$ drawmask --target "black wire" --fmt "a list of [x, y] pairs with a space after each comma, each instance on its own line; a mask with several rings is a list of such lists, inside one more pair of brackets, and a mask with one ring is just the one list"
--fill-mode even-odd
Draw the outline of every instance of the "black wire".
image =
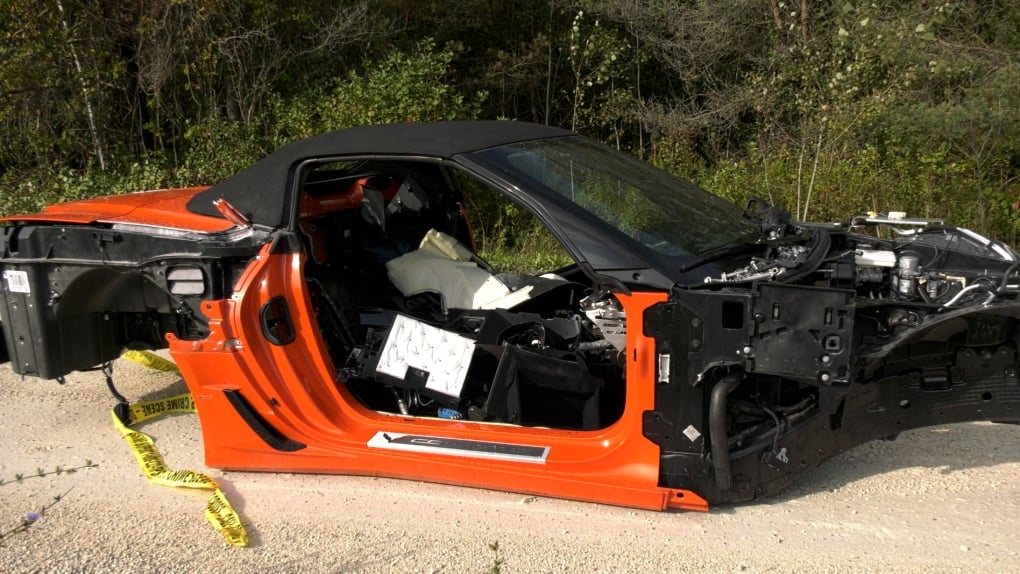
[[764, 411], [770, 415], [773, 419], [775, 423], [776, 429], [775, 434], [773, 438], [772, 448], [772, 452], [776, 451], [778, 447], [779, 438], [781, 431], [782, 425], [779, 418], [773, 411], [762, 405], [760, 405]]
[[930, 243], [931, 247], [936, 251], [936, 254], [931, 261], [924, 266], [926, 268], [939, 264], [941, 260], [948, 256], [952, 246], [959, 238], [959, 235], [951, 235], [948, 241], [943, 249], [939, 251], [939, 247], [935, 243]]
[[1020, 262], [1015, 262], [1007, 269], [1002, 278], [1001, 283], [997, 291], [996, 290], [997, 294], [1005, 294], [1007, 290], [1008, 282], [1009, 277], [1020, 267]]

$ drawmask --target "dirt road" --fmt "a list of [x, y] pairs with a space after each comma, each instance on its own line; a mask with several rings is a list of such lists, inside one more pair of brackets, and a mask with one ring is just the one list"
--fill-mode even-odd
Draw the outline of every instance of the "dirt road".
[[[17, 377], [5, 366], [0, 369], [0, 479], [0, 533], [18, 525], [24, 516], [62, 496], [29, 530], [0, 539], [0, 572], [410, 572], [483, 573], [494, 565], [490, 542], [498, 541], [503, 572], [1020, 572], [1020, 426], [985, 424], [954, 425], [904, 433], [897, 441], [871, 443], [822, 465], [784, 495], [756, 504], [717, 509], [707, 514], [677, 512], [659, 513], [416, 482], [352, 477], [208, 471], [220, 481], [248, 527], [252, 545], [247, 549], [230, 548], [202, 517], [206, 494], [147, 485], [123, 440], [111, 424], [109, 409], [113, 403], [98, 373], [72, 374], [66, 384]], [[146, 424], [171, 468], [205, 469], [197, 418], [183, 414]], [[118, 361], [115, 374], [119, 389], [133, 401], [186, 391], [176, 377]], [[29, 477], [37, 472], [83, 465], [87, 459], [98, 466], [69, 474]], [[10, 483], [19, 472], [29, 478]]]

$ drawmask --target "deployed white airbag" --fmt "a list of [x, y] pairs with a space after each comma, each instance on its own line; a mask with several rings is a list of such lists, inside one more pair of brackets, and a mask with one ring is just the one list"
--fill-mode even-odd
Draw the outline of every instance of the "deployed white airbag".
[[471, 261], [473, 254], [469, 249], [450, 235], [434, 229], [430, 229], [425, 235], [419, 245], [419, 250], [450, 259], [460, 261]]
[[528, 299], [531, 291], [530, 286], [512, 292], [493, 275], [470, 260], [471, 252], [448, 235], [433, 230], [423, 239], [421, 248], [386, 262], [389, 279], [405, 297], [427, 292], [435, 292], [441, 296], [445, 308], [474, 309], [508, 308]]

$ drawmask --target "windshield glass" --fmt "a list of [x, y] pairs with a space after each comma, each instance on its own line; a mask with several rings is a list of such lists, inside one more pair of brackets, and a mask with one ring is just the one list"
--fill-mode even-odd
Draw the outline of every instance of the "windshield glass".
[[538, 186], [561, 196], [632, 239], [660, 255], [673, 256], [696, 256], [720, 245], [757, 238], [756, 229], [735, 206], [691, 184], [638, 159], [581, 136], [522, 142], [476, 152], [473, 156], [505, 176], [519, 180], [524, 187]]

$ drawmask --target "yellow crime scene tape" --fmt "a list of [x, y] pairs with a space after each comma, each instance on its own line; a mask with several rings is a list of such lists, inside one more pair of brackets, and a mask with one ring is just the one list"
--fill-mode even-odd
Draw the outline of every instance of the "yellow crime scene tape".
[[[170, 414], [196, 413], [193, 397], [187, 393], [172, 397], [132, 404], [128, 407], [128, 421], [122, 421], [115, 408], [112, 414], [114, 424], [124, 437], [149, 482], [166, 486], [212, 490], [213, 492], [206, 505], [205, 515], [208, 520], [226, 539], [233, 546], [248, 547], [248, 536], [244, 525], [215, 480], [206, 474], [190, 470], [173, 471], [168, 468], [150, 436], [129, 427], [136, 424]], [[147, 367], [166, 372], [179, 372], [175, 364], [153, 353], [142, 351], [127, 351], [122, 357]]]

